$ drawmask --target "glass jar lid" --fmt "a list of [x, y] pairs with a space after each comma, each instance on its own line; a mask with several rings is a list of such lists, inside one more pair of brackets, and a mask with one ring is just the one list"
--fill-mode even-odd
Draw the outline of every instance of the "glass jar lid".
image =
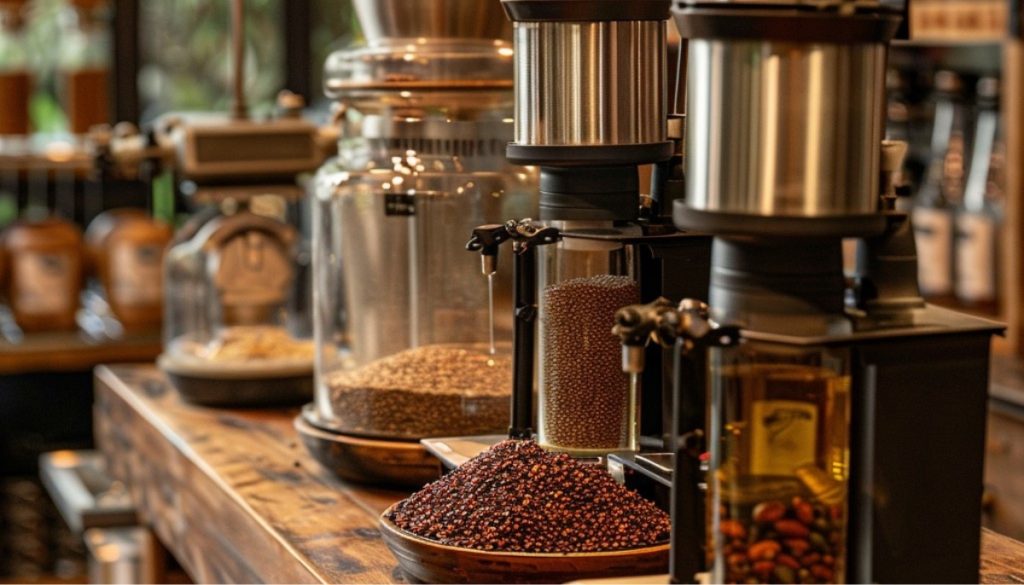
[[352, 47], [336, 51], [328, 57], [325, 66], [325, 92], [330, 97], [343, 100], [371, 95], [378, 97], [394, 94], [407, 98], [414, 93], [431, 93], [511, 91], [513, 82], [513, 50], [510, 43], [496, 39], [441, 39], [412, 38], [408, 39], [386, 39], [366, 45]]

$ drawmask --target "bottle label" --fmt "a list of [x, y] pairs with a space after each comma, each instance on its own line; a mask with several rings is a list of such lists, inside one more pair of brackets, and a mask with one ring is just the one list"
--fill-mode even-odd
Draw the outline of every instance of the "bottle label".
[[953, 226], [952, 215], [948, 210], [931, 208], [915, 208], [912, 216], [918, 259], [919, 274], [918, 278], [922, 294], [927, 296], [952, 294], [952, 270]]
[[115, 303], [131, 306], [152, 306], [160, 303], [162, 291], [162, 262], [163, 248], [158, 245], [140, 245], [128, 243], [120, 243], [114, 247], [111, 257], [111, 296]]
[[384, 196], [385, 216], [416, 216], [416, 201], [414, 196], [409, 194], [400, 194], [388, 193]]
[[993, 218], [984, 215], [972, 213], [964, 213], [957, 218], [957, 257], [956, 296], [966, 301], [977, 302], [990, 302], [996, 300], [996, 226]]
[[778, 400], [761, 400], [752, 403], [751, 428], [751, 473], [755, 475], [792, 475], [795, 469], [808, 464], [814, 464], [817, 444], [818, 408], [813, 404], [800, 401]]
[[39, 253], [25, 253], [15, 257], [13, 274], [15, 283], [14, 302], [19, 312], [30, 315], [42, 315], [63, 314], [72, 310], [74, 301], [68, 294], [73, 288], [70, 281], [72, 259], [65, 254]]

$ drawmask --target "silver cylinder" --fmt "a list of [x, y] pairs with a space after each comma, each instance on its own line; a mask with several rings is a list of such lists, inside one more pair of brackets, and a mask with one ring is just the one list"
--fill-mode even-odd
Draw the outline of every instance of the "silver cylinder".
[[515, 117], [515, 143], [524, 146], [591, 146], [648, 144], [666, 141], [666, 66], [665, 45], [666, 23], [662, 21], [560, 22], [517, 22], [514, 27], [516, 112]]
[[689, 43], [687, 151], [687, 206], [698, 210], [767, 216], [813, 217], [867, 214], [877, 211], [879, 180], [879, 147], [883, 131], [885, 43], [853, 44], [792, 43], [771, 41], [694, 39]]
[[506, 19], [499, 0], [352, 0], [366, 40], [372, 45], [386, 38], [484, 38], [507, 39], [511, 36], [511, 23]]

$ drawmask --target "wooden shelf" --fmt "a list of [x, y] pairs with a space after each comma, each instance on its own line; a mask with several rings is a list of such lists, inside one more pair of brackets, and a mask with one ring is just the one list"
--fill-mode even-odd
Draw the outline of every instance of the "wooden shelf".
[[158, 332], [128, 335], [117, 340], [96, 340], [79, 331], [28, 334], [21, 342], [16, 344], [0, 341], [0, 376], [5, 375], [52, 372], [87, 371], [100, 364], [114, 362], [151, 362], [161, 352], [161, 340]]

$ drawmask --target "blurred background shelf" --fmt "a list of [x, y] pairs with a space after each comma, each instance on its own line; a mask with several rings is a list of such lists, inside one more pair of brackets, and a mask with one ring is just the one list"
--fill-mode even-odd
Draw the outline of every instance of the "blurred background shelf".
[[96, 340], [78, 331], [34, 333], [27, 336], [18, 345], [0, 340], [0, 376], [53, 372], [72, 372], [89, 371], [97, 365], [104, 363], [137, 362], [152, 362], [161, 351], [161, 341], [158, 331], [147, 334], [128, 335], [118, 339]]

